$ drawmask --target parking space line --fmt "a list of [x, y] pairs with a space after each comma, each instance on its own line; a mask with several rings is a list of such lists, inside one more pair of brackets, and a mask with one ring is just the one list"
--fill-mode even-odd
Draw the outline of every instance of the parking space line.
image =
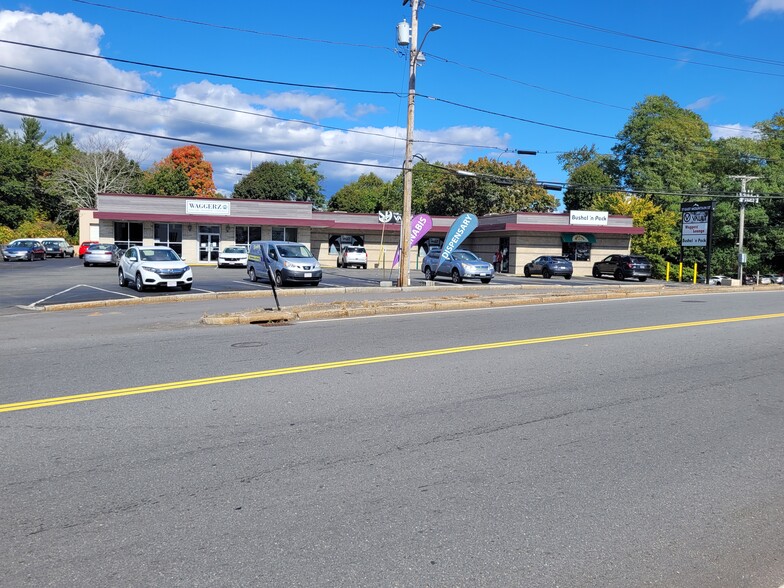
[[248, 281], [242, 280], [234, 280], [233, 283], [235, 283], [248, 286], [259, 287], [269, 287], [267, 284]]
[[77, 288], [82, 287], [92, 288], [106, 293], [115, 294], [132, 298], [137, 298], [137, 296], [132, 295], [119, 292], [115, 292], [101, 288], [89, 285], [83, 284], [79, 284], [53, 294], [49, 296], [39, 300], [27, 305], [29, 307], [33, 307], [43, 303], [50, 299], [55, 297], [69, 292]]

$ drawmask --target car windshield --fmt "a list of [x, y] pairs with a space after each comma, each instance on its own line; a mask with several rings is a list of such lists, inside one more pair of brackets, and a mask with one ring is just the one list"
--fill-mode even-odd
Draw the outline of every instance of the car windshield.
[[277, 248], [281, 256], [287, 258], [308, 258], [312, 257], [310, 252], [305, 246], [301, 245], [278, 245]]
[[95, 244], [89, 247], [88, 252], [100, 251], [104, 251], [113, 249], [114, 247], [113, 245], [109, 244]]
[[59, 242], [57, 241], [52, 241], [48, 240], [43, 242], [45, 244], [43, 245], [48, 245], [50, 246], [55, 245], [59, 245]]
[[475, 254], [469, 251], [458, 250], [453, 252], [453, 258], [457, 260], [464, 261], [478, 261], [479, 259]]
[[245, 248], [241, 247], [228, 247], [224, 249], [224, 253], [235, 253], [235, 254], [239, 253], [239, 254], [247, 252]]
[[32, 240], [19, 240], [13, 242], [8, 246], [11, 247], [33, 247], [37, 245], [37, 242]]
[[143, 261], [178, 261], [179, 259], [173, 250], [163, 249], [140, 249], [140, 259]]
[[346, 246], [345, 251], [353, 253], [360, 253], [364, 252], [364, 248], [360, 247], [347, 247]]

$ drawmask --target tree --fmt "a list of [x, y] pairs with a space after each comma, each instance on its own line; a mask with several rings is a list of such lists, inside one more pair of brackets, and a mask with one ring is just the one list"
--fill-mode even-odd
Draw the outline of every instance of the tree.
[[[694, 112], [681, 108], [671, 99], [666, 96], [649, 96], [642, 102], [637, 104], [618, 137], [618, 142], [612, 149], [617, 159], [621, 179], [625, 185], [641, 192], [698, 192], [702, 190], [706, 177], [706, 168], [710, 153], [710, 131], [708, 125]], [[655, 203], [671, 206], [679, 204], [681, 198], [653, 194]]]
[[165, 195], [174, 196], [178, 195], [189, 196], [196, 195], [190, 184], [188, 177], [183, 169], [170, 166], [162, 166], [145, 172], [141, 185], [141, 191], [145, 194]]
[[468, 176], [445, 172], [428, 197], [427, 212], [431, 214], [444, 215], [458, 215], [464, 212], [471, 212], [477, 215], [523, 211], [536, 212], [549, 212], [558, 207], [558, 200], [537, 184], [533, 172], [518, 161], [513, 164], [505, 164], [484, 157], [466, 164], [454, 164], [446, 167], [457, 172], [462, 171], [475, 175]]
[[618, 184], [617, 175], [617, 166], [612, 156], [598, 153], [593, 144], [591, 147], [586, 146], [558, 155], [557, 159], [568, 174], [567, 188], [564, 193], [564, 207], [569, 210], [583, 210], [590, 209], [592, 200], [597, 193], [612, 191], [610, 189]]
[[328, 210], [334, 210], [358, 213], [374, 213], [382, 209], [389, 187], [382, 179], [373, 173], [361, 175], [357, 180], [342, 187], [328, 201]]
[[96, 135], [86, 141], [85, 150], [74, 150], [66, 157], [62, 167], [56, 170], [49, 181], [51, 186], [62, 196], [64, 205], [71, 211], [77, 211], [81, 208], [96, 208], [96, 193], [131, 193], [137, 191], [142, 173], [138, 163], [127, 157], [123, 150], [124, 140], [112, 141]]
[[679, 218], [675, 211], [664, 209], [655, 203], [648, 197], [635, 196], [616, 192], [600, 194], [595, 197], [591, 207], [595, 210], [606, 210], [611, 214], [631, 217], [633, 221], [633, 226], [645, 228], [645, 233], [641, 235], [633, 235], [631, 241], [631, 252], [647, 256], [654, 265], [654, 275], [663, 276], [665, 272], [665, 264], [668, 250], [679, 246], [674, 236]]
[[302, 201], [312, 202], [314, 208], [320, 208], [324, 206], [325, 200], [320, 183], [324, 178], [318, 171], [318, 164], [305, 164], [302, 159], [296, 159], [291, 162], [281, 164], [276, 162], [266, 161], [254, 167], [248, 175], [235, 185], [233, 198]]
[[151, 171], [153, 175], [160, 173], [164, 176], [157, 180], [152, 180], [153, 185], [163, 185], [171, 187], [171, 180], [177, 178], [170, 170], [181, 170], [186, 177], [190, 188], [190, 193], [200, 197], [213, 197], [217, 194], [213, 178], [213, 169], [211, 164], [205, 160], [202, 152], [196, 145], [188, 145], [172, 149], [170, 155], [154, 165]]

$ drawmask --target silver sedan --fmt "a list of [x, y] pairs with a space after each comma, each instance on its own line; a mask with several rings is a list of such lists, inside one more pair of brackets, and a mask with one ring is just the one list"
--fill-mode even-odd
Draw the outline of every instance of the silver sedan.
[[87, 267], [94, 265], [106, 265], [117, 266], [119, 262], [119, 258], [122, 254], [122, 250], [113, 244], [100, 243], [91, 245], [84, 254], [83, 259], [84, 266]]

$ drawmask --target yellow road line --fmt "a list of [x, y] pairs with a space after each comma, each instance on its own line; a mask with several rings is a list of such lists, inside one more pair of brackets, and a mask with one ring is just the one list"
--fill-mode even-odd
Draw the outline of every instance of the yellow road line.
[[590, 332], [462, 346], [346, 360], [257, 371], [140, 386], [82, 394], [48, 398], [4, 404], [0, 404], [0, 413], [9, 412], [118, 397], [157, 392], [255, 379], [389, 362], [469, 352], [513, 347], [527, 345], [636, 333], [760, 320], [784, 318], [784, 313], [769, 314], [707, 320]]

